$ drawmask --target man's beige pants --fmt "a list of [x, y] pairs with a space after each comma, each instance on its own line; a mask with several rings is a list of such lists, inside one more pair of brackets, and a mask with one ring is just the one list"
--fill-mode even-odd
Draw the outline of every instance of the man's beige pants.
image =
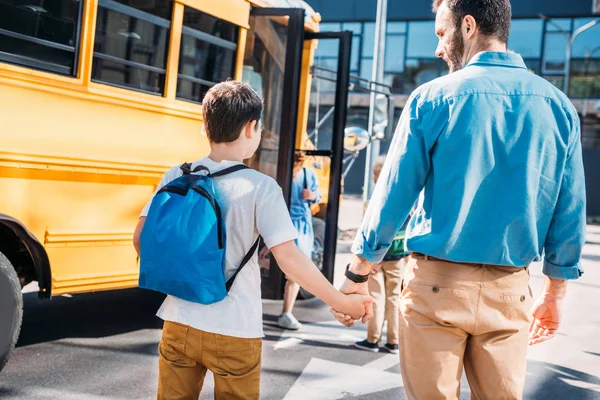
[[533, 299], [529, 285], [529, 268], [519, 268], [484, 265], [451, 263], [413, 254], [413, 258], [406, 267], [400, 310], [400, 354], [401, 368], [405, 389], [409, 399], [433, 400], [438, 399], [458, 399], [460, 390], [459, 383], [464, 367], [469, 383], [473, 399], [521, 399], [524, 386], [529, 327], [531, 322], [530, 311]]
[[384, 321], [387, 320], [387, 344], [398, 344], [399, 336], [399, 309], [402, 277], [405, 264], [405, 258], [397, 261], [383, 261], [378, 272], [370, 276], [368, 283], [369, 293], [374, 298], [373, 309], [374, 314], [372, 319], [368, 323], [368, 334], [367, 339], [372, 344], [380, 341]]

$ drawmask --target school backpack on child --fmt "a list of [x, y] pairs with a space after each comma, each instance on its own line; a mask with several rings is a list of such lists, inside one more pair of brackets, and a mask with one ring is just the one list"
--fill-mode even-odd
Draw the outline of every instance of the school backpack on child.
[[249, 167], [240, 164], [212, 174], [206, 166], [197, 166], [192, 172], [190, 163], [181, 165], [183, 175], [164, 186], [154, 196], [141, 234], [140, 247], [140, 266], [139, 287], [148, 289], [175, 296], [181, 299], [202, 304], [211, 304], [223, 300], [231, 288], [237, 275], [254, 254], [258, 246], [259, 238], [253, 245], [234, 274], [229, 280], [225, 281], [226, 228], [220, 205], [217, 200], [213, 179], [230, 174]]

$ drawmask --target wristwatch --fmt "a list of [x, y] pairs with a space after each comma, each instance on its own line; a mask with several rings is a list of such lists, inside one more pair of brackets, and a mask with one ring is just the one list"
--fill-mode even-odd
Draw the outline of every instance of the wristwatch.
[[369, 278], [369, 274], [363, 275], [356, 274], [352, 272], [349, 270], [350, 264], [348, 264], [346, 268], [345, 275], [349, 280], [355, 283], [362, 283], [367, 282]]

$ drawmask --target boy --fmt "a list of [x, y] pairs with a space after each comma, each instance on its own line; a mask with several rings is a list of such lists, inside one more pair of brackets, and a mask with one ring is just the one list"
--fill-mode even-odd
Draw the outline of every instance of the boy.
[[[375, 352], [379, 351], [378, 343], [381, 337], [384, 320], [387, 319], [387, 342], [381, 349], [394, 354], [399, 354], [399, 304], [404, 268], [409, 257], [409, 253], [405, 251], [404, 247], [405, 230], [409, 220], [408, 218], [394, 240], [382, 263], [373, 268], [368, 284], [369, 292], [374, 299], [373, 310], [373, 318], [369, 321], [367, 339], [355, 343], [354, 347], [363, 350]], [[376, 184], [386, 157], [380, 156], [373, 167], [373, 179]]]
[[[213, 372], [215, 380], [215, 398], [258, 399], [259, 395], [262, 337], [262, 310], [259, 266], [255, 254], [238, 275], [226, 298], [209, 306], [190, 302], [168, 295], [157, 315], [165, 321], [159, 351], [159, 376], [158, 399], [198, 399], [207, 369]], [[314, 265], [294, 244], [297, 232], [292, 223], [280, 188], [274, 180], [254, 170], [246, 169], [213, 180], [222, 210], [227, 231], [225, 270], [226, 280], [232, 275], [249, 249], [260, 234], [285, 274], [338, 310], [357, 318], [366, 313], [365, 306], [371, 302], [368, 296], [345, 296], [335, 290]], [[260, 119], [263, 102], [249, 85], [232, 81], [217, 84], [207, 92], [203, 102], [204, 125], [211, 148], [210, 155], [192, 164], [192, 169], [199, 165], [205, 166], [213, 173], [243, 162], [254, 154], [261, 140]], [[134, 237], [135, 249], [140, 253], [140, 237], [151, 200], [142, 212]], [[178, 165], [166, 173], [157, 190], [182, 174]]]

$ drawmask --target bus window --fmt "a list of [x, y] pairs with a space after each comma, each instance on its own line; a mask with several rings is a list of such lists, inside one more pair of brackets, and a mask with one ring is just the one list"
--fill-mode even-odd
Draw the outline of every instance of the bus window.
[[75, 67], [76, 49], [79, 44], [77, 35], [81, 12], [81, 1], [65, 0], [59, 0], [50, 2], [41, 0], [20, 1], [0, 0], [0, 61], [16, 64], [51, 72], [72, 76], [76, 74]]
[[282, 111], [285, 62], [287, 39], [287, 27], [277, 22], [270, 16], [250, 16], [250, 28], [248, 32], [243, 71], [243, 80], [251, 85], [263, 99], [264, 103], [262, 140], [258, 149], [249, 163], [251, 167], [277, 180], [277, 173]]
[[224, 81], [234, 76], [235, 63], [239, 28], [235, 25], [189, 7], [185, 7], [182, 32], [177, 89], [177, 98], [200, 103], [208, 89], [218, 82]]
[[[163, 93], [165, 84], [166, 68], [173, 2], [169, 0], [161, 0], [150, 2], [131, 2], [127, 0], [99, 0], [92, 72], [92, 80], [97, 82], [104, 83], [159, 95]], [[129, 3], [135, 3], [135, 6], [128, 6]]]

